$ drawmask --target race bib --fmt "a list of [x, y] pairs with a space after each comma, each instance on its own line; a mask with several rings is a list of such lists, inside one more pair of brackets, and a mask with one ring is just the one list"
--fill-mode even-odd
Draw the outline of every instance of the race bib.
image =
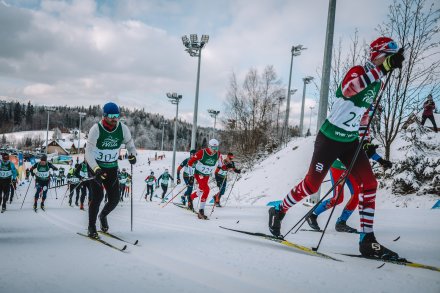
[[50, 174], [49, 171], [37, 171], [36, 174], [37, 177], [44, 178], [48, 178]]
[[98, 148], [95, 152], [95, 159], [98, 161], [108, 163], [117, 161], [119, 152], [119, 149], [105, 150], [98, 150]]
[[10, 170], [6, 171], [0, 171], [0, 177], [3, 178], [11, 177], [12, 175], [12, 171]]
[[204, 175], [210, 175], [213, 171], [215, 167], [216, 166], [207, 166], [199, 162], [196, 166], [196, 170]]

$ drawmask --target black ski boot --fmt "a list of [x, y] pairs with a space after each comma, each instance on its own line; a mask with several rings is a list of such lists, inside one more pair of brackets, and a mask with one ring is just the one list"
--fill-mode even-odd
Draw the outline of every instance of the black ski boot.
[[359, 245], [359, 250], [362, 256], [366, 257], [382, 259], [391, 260], [398, 260], [399, 258], [398, 254], [390, 250], [378, 243], [373, 232], [367, 233], [360, 238], [362, 239]]
[[40, 207], [43, 211], [45, 211], [45, 207], [44, 202], [41, 202]]
[[6, 210], [6, 206], [2, 206], [1, 213], [4, 213]]
[[37, 204], [38, 203], [34, 202], [33, 207], [34, 211], [37, 211]]
[[198, 216], [199, 220], [200, 219], [208, 220], [208, 218], [204, 213], [204, 209], [199, 209]]
[[72, 199], [70, 197], [69, 202], [69, 206], [72, 206]]
[[101, 229], [101, 231], [106, 232], [109, 230], [109, 227], [106, 216], [104, 216], [101, 214], [100, 213], [99, 217]]
[[357, 230], [357, 229], [351, 227], [346, 224], [346, 221], [337, 221], [335, 226], [335, 230], [338, 232], [355, 233], [359, 232]]
[[94, 224], [93, 226], [89, 226], [88, 229], [88, 237], [96, 239], [99, 239], [99, 236], [97, 232], [96, 227]]
[[314, 230], [320, 231], [321, 230], [317, 221], [317, 218], [318, 216], [312, 213], [309, 217], [306, 218], [306, 220], [309, 226]]
[[269, 212], [269, 229], [272, 234], [277, 237], [280, 237], [281, 235], [280, 231], [281, 227], [281, 223], [285, 215], [286, 214], [282, 212], [274, 207], [271, 207], [268, 212]]

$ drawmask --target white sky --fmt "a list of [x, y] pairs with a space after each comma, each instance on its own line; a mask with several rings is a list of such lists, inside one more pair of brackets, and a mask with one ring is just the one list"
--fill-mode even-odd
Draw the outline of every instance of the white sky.
[[[210, 39], [202, 55], [198, 125], [213, 125], [213, 120], [205, 110], [212, 108], [223, 111], [223, 103], [230, 75], [234, 71], [242, 82], [243, 77], [251, 67], [259, 69], [272, 64], [287, 88], [290, 62], [290, 49], [292, 45], [302, 44], [308, 48], [301, 56], [294, 58], [293, 67], [292, 88], [299, 88], [298, 92], [292, 97], [291, 123], [298, 124], [302, 91], [302, 77], [309, 75], [316, 77], [321, 70], [327, 17], [328, 1], [320, 0], [265, 0], [173, 1], [157, 0], [91, 1], [87, 0], [59, 1], [20, 1], [0, 0], [0, 97], [25, 101], [30, 100], [35, 104], [73, 105], [103, 104], [110, 100], [128, 107], [143, 107], [148, 112], [164, 114], [168, 119], [175, 115], [175, 108], [167, 101], [166, 92], [177, 92], [183, 95], [179, 116], [192, 123], [197, 69], [197, 58], [190, 57], [184, 50], [181, 40], [182, 35], [193, 33], [210, 35]], [[392, 0], [373, 0], [367, 1], [337, 0], [335, 42], [341, 37], [348, 45], [355, 29], [359, 30], [360, 40], [368, 43], [377, 37], [376, 26], [386, 20], [388, 7]], [[309, 123], [309, 106], [314, 105], [318, 95], [313, 85], [307, 87], [306, 115], [305, 126]]]

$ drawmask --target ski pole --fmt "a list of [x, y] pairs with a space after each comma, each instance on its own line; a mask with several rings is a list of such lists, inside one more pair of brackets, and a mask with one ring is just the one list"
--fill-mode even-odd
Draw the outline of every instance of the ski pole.
[[222, 206], [225, 207], [228, 201], [234, 186], [238, 178], [238, 175], [236, 175], [234, 181], [232, 185], [229, 193], [224, 205]]
[[131, 185], [130, 189], [131, 195], [130, 199], [131, 209], [131, 231], [133, 231], [133, 164], [130, 164], [131, 170], [131, 175], [130, 185]]
[[[362, 148], [363, 141], [364, 141], [367, 133], [369, 129], [374, 116], [378, 107], [374, 107], [373, 112], [365, 130], [354, 155], [349, 167], [347, 170], [343, 180], [344, 185], [348, 176], [351, 172]], [[317, 252], [324, 236], [330, 220], [332, 216], [335, 209], [336, 205], [334, 205], [327, 221], [325, 227], [322, 232], [320, 239], [317, 246], [313, 248], [312, 249]], [[380, 94], [377, 100], [376, 104], [380, 104], [380, 102], [382, 98], [386, 88], [392, 75], [393, 70], [391, 70], [386, 80], [381, 93]], [[341, 188], [337, 196], [336, 201], [337, 202], [343, 190], [343, 188]]]
[[20, 209], [22, 209], [23, 205], [25, 200], [31, 184], [33, 177], [30, 178], [32, 179], [30, 179], [28, 187], [23, 200], [22, 204]]
[[[223, 186], [225, 183], [227, 176], [227, 174], [226, 174], [222, 181], [222, 183], [220, 187], [219, 186], [219, 190], [218, 195], [220, 196], [221, 191], [223, 187]], [[213, 213], [214, 209], [216, 205], [215, 194], [214, 196], [214, 201], [211, 211], [210, 216], [210, 218]], [[219, 201], [220, 203], [220, 198]]]
[[144, 195], [147, 188], [147, 186], [146, 184], [143, 190], [139, 199], [140, 202], [141, 200], [143, 195]]
[[164, 208], [166, 206], [175, 198], [184, 190], [189, 186], [187, 185], [185, 185], [182, 189], [167, 202], [161, 207]]
[[[168, 194], [165, 195], [164, 199], [168, 198], [169, 195], [172, 194], [172, 193], [177, 186], [178, 185], [175, 185]], [[161, 201], [158, 205], [162, 204]]]

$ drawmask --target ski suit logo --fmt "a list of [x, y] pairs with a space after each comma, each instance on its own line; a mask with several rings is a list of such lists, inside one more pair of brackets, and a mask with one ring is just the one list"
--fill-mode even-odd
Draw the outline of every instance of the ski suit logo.
[[369, 104], [373, 103], [374, 98], [375, 96], [375, 92], [372, 90], [368, 90], [366, 94], [365, 95], [362, 100], [367, 103]]
[[102, 143], [102, 147], [109, 148], [114, 148], [118, 146], [118, 139], [114, 138], [110, 136], [106, 138]]
[[322, 172], [324, 168], [323, 164], [318, 162], [315, 166], [315, 170], [320, 173]]

